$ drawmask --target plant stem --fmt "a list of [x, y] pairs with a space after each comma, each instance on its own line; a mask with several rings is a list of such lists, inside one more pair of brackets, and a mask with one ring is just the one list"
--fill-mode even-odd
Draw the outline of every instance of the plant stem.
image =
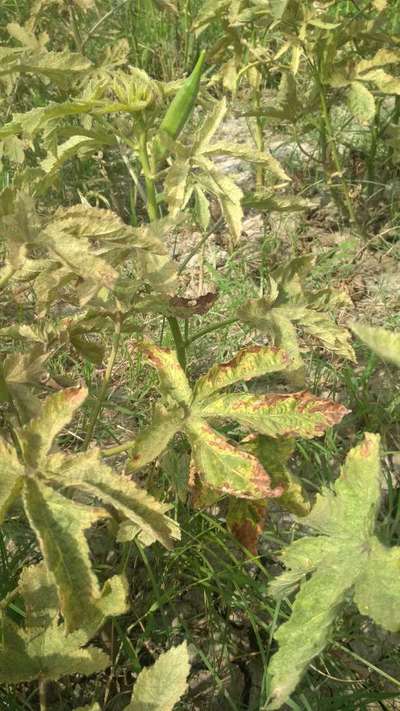
[[237, 318], [230, 318], [211, 324], [210, 325], [202, 329], [196, 333], [187, 340], [185, 344], [186, 347], [190, 345], [195, 341], [207, 334], [233, 324], [237, 322]]
[[131, 439], [133, 440], [128, 440], [118, 445], [112, 446], [101, 450], [101, 455], [104, 457], [110, 457], [128, 451], [134, 447], [136, 443], [136, 439]]
[[90, 419], [83, 447], [84, 451], [86, 451], [90, 443], [97, 420], [102, 409], [103, 403], [106, 396], [114, 365], [120, 342], [122, 322], [123, 321], [122, 314], [118, 313], [116, 319], [111, 351], [108, 360], [104, 377], [96, 403]]
[[147, 147], [147, 130], [143, 127], [139, 136], [139, 157], [145, 179], [146, 191], [146, 208], [150, 222], [151, 221], [157, 220], [159, 216], [155, 186], [150, 165]]
[[186, 370], [186, 345], [183, 339], [180, 327], [178, 321], [175, 317], [168, 317], [168, 321], [172, 335], [174, 340], [177, 357], [180, 364], [183, 370]]
[[40, 711], [47, 711], [47, 682], [44, 678], [39, 678], [38, 683], [39, 695]]

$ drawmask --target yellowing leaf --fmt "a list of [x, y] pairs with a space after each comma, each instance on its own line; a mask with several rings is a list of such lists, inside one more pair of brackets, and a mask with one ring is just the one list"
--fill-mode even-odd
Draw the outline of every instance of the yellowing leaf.
[[285, 370], [290, 367], [291, 363], [286, 352], [277, 348], [260, 346], [252, 346], [241, 350], [229, 362], [214, 365], [207, 373], [199, 378], [194, 389], [194, 401], [201, 401], [208, 397], [216, 391], [240, 381], [246, 381], [269, 373], [278, 372]]
[[268, 474], [257, 459], [252, 455], [231, 444], [221, 435], [209, 426], [205, 419], [192, 417], [187, 421], [185, 430], [192, 447], [192, 454], [195, 466], [203, 474], [206, 485], [221, 492], [244, 498], [258, 499], [264, 496], [279, 496], [282, 492], [281, 486], [273, 489]]
[[372, 350], [380, 357], [400, 367], [400, 333], [392, 332], [382, 328], [367, 326], [355, 323], [350, 326], [354, 333]]
[[290, 592], [296, 583], [300, 583], [300, 589], [294, 602], [290, 619], [279, 627], [275, 636], [280, 645], [278, 651], [273, 657], [268, 669], [271, 681], [271, 709], [278, 709], [287, 701], [311, 660], [322, 651], [329, 640], [334, 621], [346, 599], [352, 594], [362, 614], [367, 614], [388, 630], [394, 632], [400, 630], [400, 616], [398, 602], [400, 598], [400, 547], [388, 548], [382, 545], [374, 533], [379, 504], [381, 475], [379, 459], [379, 436], [367, 433], [361, 443], [349, 452], [343, 469], [332, 490], [325, 489], [309, 515], [302, 521], [319, 535], [316, 539], [306, 536], [292, 543], [284, 552], [282, 558], [288, 570], [271, 584], [271, 592], [279, 596]]
[[305, 516], [310, 510], [310, 503], [303, 489], [301, 481], [296, 475], [291, 472], [287, 464], [288, 460], [293, 453], [295, 447], [295, 443], [293, 439], [273, 439], [264, 435], [250, 435], [240, 443], [241, 448], [245, 449], [257, 457], [269, 474], [272, 482], [274, 486], [281, 485], [284, 490], [278, 501], [279, 505], [284, 509], [298, 516]]
[[22, 477], [24, 473], [24, 469], [19, 461], [14, 448], [9, 445], [6, 441], [0, 438], [0, 465], [1, 469], [0, 482], [0, 524], [1, 524], [8, 509], [13, 502], [18, 496], [22, 487]]
[[[110, 665], [110, 660], [104, 652], [94, 646], [85, 646], [90, 639], [83, 629], [67, 635], [64, 624], [60, 624], [59, 617], [57, 594], [52, 577], [43, 563], [23, 568], [18, 588], [24, 600], [26, 610], [25, 627], [18, 627], [4, 612], [0, 617], [0, 624], [2, 644], [0, 650], [0, 680], [5, 683], [17, 683], [35, 680], [39, 677], [48, 680], [56, 680], [63, 676], [77, 673], [87, 675], [101, 671]], [[118, 612], [125, 612], [124, 605]]]
[[60, 607], [64, 617], [67, 630], [72, 632], [82, 626], [82, 619], [85, 623], [98, 615], [97, 602], [101, 595], [98, 581], [91, 568], [88, 544], [83, 532], [108, 513], [103, 510], [97, 510], [67, 499], [41, 482], [26, 477], [24, 485], [24, 502], [29, 521], [37, 536], [46, 565], [54, 577], [59, 597]]
[[202, 405], [202, 415], [206, 417], [216, 417], [233, 419], [246, 426], [270, 437], [299, 437], [310, 438], [324, 434], [327, 429], [340, 421], [348, 411], [344, 406], [329, 400], [320, 399], [307, 392], [299, 392], [291, 394], [272, 394], [261, 396], [245, 393], [230, 393], [215, 396]]
[[69, 423], [75, 412], [81, 405], [87, 397], [87, 392], [86, 388], [68, 388], [48, 397], [44, 402], [39, 416], [26, 425], [22, 433], [23, 440], [22, 441], [26, 461], [32, 466], [40, 466], [44, 461], [50, 450], [54, 439], [61, 429]]
[[190, 672], [189, 656], [186, 641], [159, 656], [154, 665], [141, 671], [135, 683], [130, 704], [126, 707], [126, 711], [171, 711], [185, 693], [187, 689], [187, 678]]
[[186, 405], [190, 403], [192, 396], [191, 389], [185, 374], [180, 366], [174, 351], [170, 349], [161, 348], [150, 342], [143, 342], [138, 345], [138, 349], [145, 354], [151, 365], [156, 368], [160, 379], [160, 386], [162, 391], [165, 396], [169, 396], [179, 404]]
[[136, 525], [138, 529], [146, 534], [147, 545], [157, 540], [168, 548], [172, 548], [173, 539], [179, 539], [180, 535], [179, 526], [164, 514], [170, 509], [169, 505], [161, 503], [126, 476], [114, 473], [108, 466], [101, 461], [98, 449], [72, 457], [64, 459], [56, 474], [56, 480], [63, 482], [64, 486], [78, 487], [115, 509], [118, 513]]

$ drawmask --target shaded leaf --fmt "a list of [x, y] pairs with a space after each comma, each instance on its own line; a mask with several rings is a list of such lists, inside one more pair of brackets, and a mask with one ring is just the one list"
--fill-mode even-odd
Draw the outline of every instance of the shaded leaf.
[[262, 500], [258, 501], [248, 501], [241, 499], [230, 498], [226, 521], [228, 528], [236, 539], [253, 555], [257, 555], [257, 545], [258, 539], [264, 529], [264, 522], [266, 517], [267, 505], [266, 501]]
[[367, 124], [374, 118], [376, 111], [376, 106], [373, 94], [369, 91], [365, 85], [358, 81], [353, 81], [350, 86], [348, 94], [348, 102], [349, 108], [354, 117], [362, 124]]

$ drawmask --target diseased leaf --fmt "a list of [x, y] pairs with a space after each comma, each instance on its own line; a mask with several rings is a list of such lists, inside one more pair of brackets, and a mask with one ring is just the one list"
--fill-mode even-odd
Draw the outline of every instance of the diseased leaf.
[[231, 497], [229, 500], [229, 504], [226, 521], [228, 528], [236, 539], [253, 555], [257, 555], [257, 545], [258, 539], [264, 529], [264, 522], [266, 517], [267, 507], [267, 503], [265, 500], [255, 501], [248, 501]]
[[24, 485], [24, 502], [29, 521], [37, 536], [46, 565], [54, 577], [59, 597], [60, 607], [64, 617], [67, 631], [71, 632], [82, 626], [82, 620], [89, 621], [98, 615], [97, 603], [101, 595], [98, 581], [91, 568], [89, 550], [84, 531], [108, 514], [103, 510], [92, 508], [67, 499], [37, 480], [26, 478]]
[[308, 292], [304, 287], [304, 282], [314, 263], [314, 258], [308, 254], [302, 257], [296, 258], [271, 273], [269, 280], [269, 292], [263, 298], [250, 300], [243, 304], [238, 311], [238, 318], [270, 337], [275, 345], [287, 351], [294, 368], [300, 370], [303, 366], [297, 332], [299, 326], [312, 337], [318, 339], [327, 350], [340, 356], [355, 361], [355, 355], [350, 343], [350, 334], [348, 330], [336, 324], [329, 311], [349, 300], [342, 293], [335, 290], [325, 289], [320, 291]]
[[[43, 562], [23, 569], [20, 579], [18, 589], [24, 600], [26, 612], [24, 628], [18, 626], [3, 612], [1, 616], [0, 623], [2, 644], [0, 650], [0, 681], [7, 683], [17, 683], [35, 680], [39, 677], [48, 680], [56, 680], [63, 676], [77, 673], [88, 675], [101, 671], [110, 665], [110, 660], [104, 652], [93, 646], [82, 648], [89, 641], [89, 637], [83, 629], [67, 635], [64, 624], [60, 624], [57, 592], [51, 575]], [[125, 612], [125, 599], [124, 603], [117, 613]]]
[[192, 454], [195, 466], [204, 476], [206, 485], [222, 493], [226, 493], [243, 498], [258, 499], [264, 496], [278, 496], [283, 492], [281, 487], [272, 488], [268, 474], [254, 456], [229, 443], [227, 439], [211, 428], [204, 419], [191, 417], [187, 422], [185, 430], [192, 447]]
[[382, 328], [367, 326], [361, 324], [353, 323], [351, 327], [354, 333], [372, 350], [380, 357], [400, 367], [400, 333], [392, 332]]
[[307, 527], [315, 530], [319, 537], [313, 538], [307, 536], [296, 541], [284, 551], [282, 557], [288, 571], [270, 585], [271, 593], [280, 596], [292, 591], [295, 584], [300, 583], [300, 590], [296, 597], [289, 620], [279, 627], [275, 636], [279, 644], [279, 650], [273, 657], [268, 669], [271, 681], [271, 709], [278, 709], [286, 702], [298, 683], [308, 664], [328, 643], [334, 621], [346, 599], [352, 593], [361, 613], [366, 614], [390, 631], [399, 631], [400, 617], [398, 603], [400, 596], [400, 547], [388, 548], [381, 544], [375, 534], [376, 519], [379, 507], [381, 474], [379, 459], [379, 436], [367, 433], [361, 443], [349, 452], [343, 469], [332, 490], [324, 489], [311, 512], [303, 521]]
[[273, 439], [264, 435], [251, 435], [241, 442], [240, 446], [256, 456], [268, 472], [274, 486], [279, 485], [283, 486], [284, 490], [278, 502], [281, 507], [298, 516], [305, 516], [310, 510], [310, 503], [303, 489], [301, 481], [287, 466], [287, 462], [293, 452], [295, 447], [295, 443], [293, 439]]
[[179, 539], [180, 535], [179, 526], [164, 514], [171, 508], [168, 504], [164, 504], [158, 501], [126, 476], [114, 473], [111, 468], [101, 461], [98, 450], [93, 450], [70, 458], [65, 458], [57, 471], [56, 480], [63, 482], [63, 486], [78, 487], [94, 496], [105, 504], [111, 506], [121, 515], [136, 525], [139, 531], [143, 531], [146, 536], [147, 545], [157, 540], [168, 548], [172, 547], [173, 539]]
[[131, 456], [129, 466], [130, 471], [135, 471], [145, 466], [162, 454], [167, 447], [171, 439], [183, 426], [183, 415], [181, 410], [175, 411], [171, 409], [164, 412], [158, 410], [155, 414], [149, 426], [141, 430], [136, 439], [130, 451]]
[[142, 342], [138, 345], [138, 349], [145, 354], [151, 365], [156, 368], [158, 374], [160, 379], [160, 387], [164, 395], [170, 397], [180, 405], [187, 405], [191, 402], [192, 394], [191, 389], [185, 374], [179, 364], [175, 353], [172, 349], [161, 348], [150, 342]]
[[252, 346], [239, 351], [229, 362], [214, 365], [207, 373], [199, 378], [194, 389], [194, 398], [195, 402], [202, 401], [215, 392], [221, 389], [240, 381], [246, 381], [270, 373], [278, 372], [288, 369], [291, 363], [286, 352], [277, 348], [260, 346]]
[[14, 448], [9, 445], [6, 441], [0, 438], [0, 465], [1, 469], [0, 482], [0, 524], [2, 523], [9, 507], [18, 496], [21, 490], [23, 481], [24, 469], [19, 461]]
[[291, 394], [272, 394], [261, 396], [245, 393], [229, 393], [215, 396], [204, 403], [201, 410], [204, 417], [219, 417], [233, 419], [246, 426], [270, 437], [299, 437], [310, 438], [324, 434], [327, 429], [341, 421], [348, 411], [344, 406], [329, 400], [320, 399], [307, 392], [299, 392]]
[[22, 434], [22, 443], [26, 460], [31, 466], [41, 466], [49, 452], [54, 439], [61, 429], [69, 423], [75, 412], [81, 405], [87, 397], [87, 388], [68, 388], [48, 397], [42, 406], [39, 416], [24, 427]]
[[141, 671], [135, 683], [130, 704], [126, 707], [126, 711], [171, 711], [185, 693], [187, 689], [187, 678], [190, 672], [189, 656], [186, 641], [159, 656], [154, 665]]

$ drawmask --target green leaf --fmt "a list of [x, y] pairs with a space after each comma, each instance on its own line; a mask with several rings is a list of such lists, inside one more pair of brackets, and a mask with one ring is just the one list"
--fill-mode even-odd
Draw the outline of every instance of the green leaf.
[[373, 94], [367, 89], [365, 85], [358, 81], [353, 81], [350, 86], [347, 99], [349, 108], [354, 117], [362, 124], [367, 124], [374, 118], [376, 111], [376, 106]]
[[379, 436], [366, 433], [363, 442], [349, 452], [343, 469], [332, 490], [324, 489], [311, 512], [303, 521], [307, 527], [315, 530], [319, 537], [313, 538], [307, 536], [296, 541], [284, 551], [282, 557], [288, 571], [270, 585], [271, 592], [279, 596], [292, 590], [295, 583], [300, 581], [301, 587], [293, 605], [290, 620], [279, 627], [275, 636], [279, 644], [279, 649], [272, 659], [268, 669], [271, 681], [271, 709], [278, 709], [289, 699], [307, 666], [315, 656], [321, 652], [329, 640], [335, 619], [346, 599], [352, 594], [362, 614], [367, 614], [388, 630], [394, 632], [400, 630], [400, 618], [398, 602], [400, 598], [400, 547], [388, 548], [381, 544], [375, 534], [376, 519], [380, 501], [381, 473], [379, 459]]
[[264, 497], [278, 496], [283, 492], [281, 487], [272, 488], [269, 476], [260, 463], [254, 456], [229, 443], [227, 439], [210, 427], [204, 418], [190, 417], [186, 424], [185, 431], [191, 444], [194, 464], [204, 477], [205, 484], [219, 492], [243, 498], [258, 499]]
[[330, 400], [320, 399], [307, 392], [299, 392], [291, 394], [271, 394], [260, 396], [247, 393], [230, 393], [217, 395], [202, 404], [201, 412], [204, 417], [216, 417], [236, 420], [241, 424], [271, 437], [299, 437], [310, 438], [323, 435], [327, 429], [341, 421], [348, 411], [345, 407]]
[[194, 389], [194, 398], [195, 402], [202, 401], [217, 391], [228, 386], [240, 381], [246, 381], [270, 373], [278, 372], [288, 369], [291, 364], [290, 360], [286, 352], [277, 348], [260, 346], [252, 346], [241, 350], [229, 362], [214, 365], [207, 373], [199, 378]]
[[170, 509], [170, 505], [161, 503], [126, 476], [112, 472], [111, 468], [101, 461], [98, 450], [93, 450], [70, 458], [65, 458], [56, 473], [56, 481], [63, 482], [63, 486], [76, 486], [94, 496], [105, 504], [112, 506], [114, 510], [134, 524], [146, 537], [146, 545], [158, 540], [168, 548], [172, 547], [173, 539], [180, 539], [179, 527], [175, 521], [167, 517], [165, 513]]
[[159, 656], [154, 665], [141, 671], [135, 683], [130, 704], [126, 707], [126, 711], [171, 711], [185, 693], [187, 689], [187, 678], [190, 672], [189, 656], [186, 641]]
[[352, 331], [372, 350], [381, 358], [390, 362], [400, 367], [400, 333], [392, 332], [382, 328], [367, 326], [360, 324], [353, 323], [351, 326]]

